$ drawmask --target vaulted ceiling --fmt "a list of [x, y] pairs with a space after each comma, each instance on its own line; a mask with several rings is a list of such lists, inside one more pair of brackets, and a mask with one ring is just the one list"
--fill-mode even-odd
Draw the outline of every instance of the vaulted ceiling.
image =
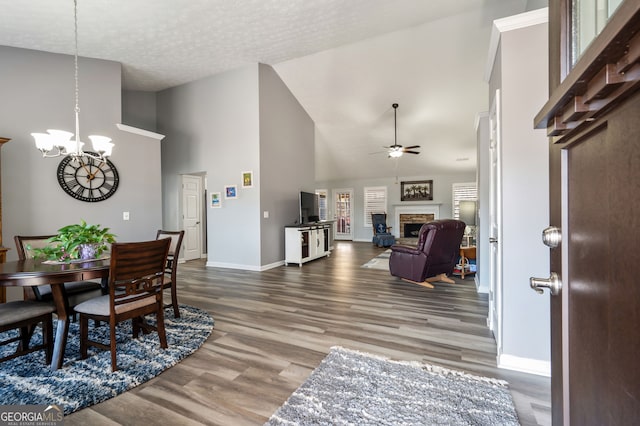
[[[474, 121], [477, 113], [487, 109], [488, 86], [484, 80], [492, 20], [530, 10], [546, 1], [517, 0], [83, 0], [78, 0], [79, 55], [117, 61], [123, 65], [123, 87], [128, 90], [156, 91], [257, 62], [272, 64], [316, 124], [316, 180], [351, 179], [393, 176], [419, 176], [476, 170]], [[73, 0], [0, 0], [0, 44], [10, 46], [69, 54], [73, 54]], [[388, 159], [382, 147], [394, 143], [393, 102], [400, 104], [397, 113], [397, 142], [402, 145], [421, 145], [421, 155], [403, 155], [399, 160]]]

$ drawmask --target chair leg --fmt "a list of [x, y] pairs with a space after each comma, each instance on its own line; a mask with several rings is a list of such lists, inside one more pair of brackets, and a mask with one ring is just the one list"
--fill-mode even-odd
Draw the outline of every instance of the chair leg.
[[167, 342], [165, 329], [164, 324], [164, 314], [163, 303], [161, 299], [158, 303], [158, 308], [156, 317], [157, 321], [157, 326], [156, 326], [161, 346], [161, 348], [167, 348], [168, 346]]
[[81, 314], [79, 319], [80, 325], [80, 359], [86, 359], [88, 354], [87, 348], [88, 344], [88, 319], [85, 315]]
[[437, 281], [455, 284], [455, 281], [452, 279], [447, 277], [445, 273], [443, 273], [436, 276], [429, 278], [428, 278], [424, 281], [429, 282], [437, 282]]
[[112, 372], [114, 372], [118, 370], [117, 366], [116, 355], [116, 324], [112, 322], [110, 325], [110, 348], [111, 356]]
[[172, 304], [174, 312], [174, 318], [180, 318], [180, 315], [178, 307], [177, 292], [176, 285], [175, 281], [173, 281], [171, 287], [171, 294]]
[[131, 319], [132, 325], [132, 337], [135, 339], [139, 338], [141, 326], [140, 320], [142, 319], [140, 317], [136, 317]]
[[411, 280], [404, 278], [400, 278], [404, 281], [419, 285], [432, 289], [435, 288], [433, 285], [426, 281], [424, 282], [419, 282]]
[[48, 315], [47, 319], [43, 321], [42, 325], [43, 329], [43, 342], [45, 345], [45, 354], [46, 364], [50, 365], [52, 360], [53, 346], [53, 329], [52, 316]]
[[29, 331], [30, 326], [22, 326], [24, 327], [20, 327], [20, 346], [21, 350], [26, 351], [29, 349], [29, 345], [31, 336], [31, 334]]

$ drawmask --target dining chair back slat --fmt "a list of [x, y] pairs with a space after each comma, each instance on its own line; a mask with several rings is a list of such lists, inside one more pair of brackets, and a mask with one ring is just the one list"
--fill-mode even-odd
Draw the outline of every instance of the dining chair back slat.
[[171, 240], [167, 261], [165, 268], [165, 272], [164, 289], [169, 288], [171, 293], [171, 305], [173, 308], [175, 318], [179, 318], [180, 316], [177, 297], [177, 270], [181, 247], [184, 234], [184, 230], [178, 231], [157, 230], [156, 239], [166, 238]]

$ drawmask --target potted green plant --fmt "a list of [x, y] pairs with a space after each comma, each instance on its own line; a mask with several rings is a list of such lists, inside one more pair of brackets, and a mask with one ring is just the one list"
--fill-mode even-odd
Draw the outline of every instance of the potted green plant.
[[91, 259], [99, 257], [104, 251], [108, 249], [110, 244], [115, 242], [115, 235], [109, 232], [110, 228], [104, 228], [99, 225], [89, 225], [83, 220], [78, 224], [68, 225], [59, 229], [57, 235], [49, 239], [49, 246], [42, 248], [35, 248], [27, 247], [27, 249], [32, 250], [35, 257], [43, 257], [49, 260], [64, 261], [68, 262], [78, 259]]

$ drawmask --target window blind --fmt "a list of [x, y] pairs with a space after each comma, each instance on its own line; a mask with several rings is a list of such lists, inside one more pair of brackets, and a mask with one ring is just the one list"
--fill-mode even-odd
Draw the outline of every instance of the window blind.
[[364, 187], [364, 227], [372, 227], [371, 214], [374, 213], [386, 213], [387, 205], [387, 187]]
[[475, 201], [477, 200], [477, 186], [476, 182], [470, 182], [466, 183], [455, 183], [452, 185], [453, 195], [452, 193], [453, 206], [452, 210], [454, 219], [459, 219], [460, 210], [459, 209], [459, 205], [460, 201], [466, 200]]

